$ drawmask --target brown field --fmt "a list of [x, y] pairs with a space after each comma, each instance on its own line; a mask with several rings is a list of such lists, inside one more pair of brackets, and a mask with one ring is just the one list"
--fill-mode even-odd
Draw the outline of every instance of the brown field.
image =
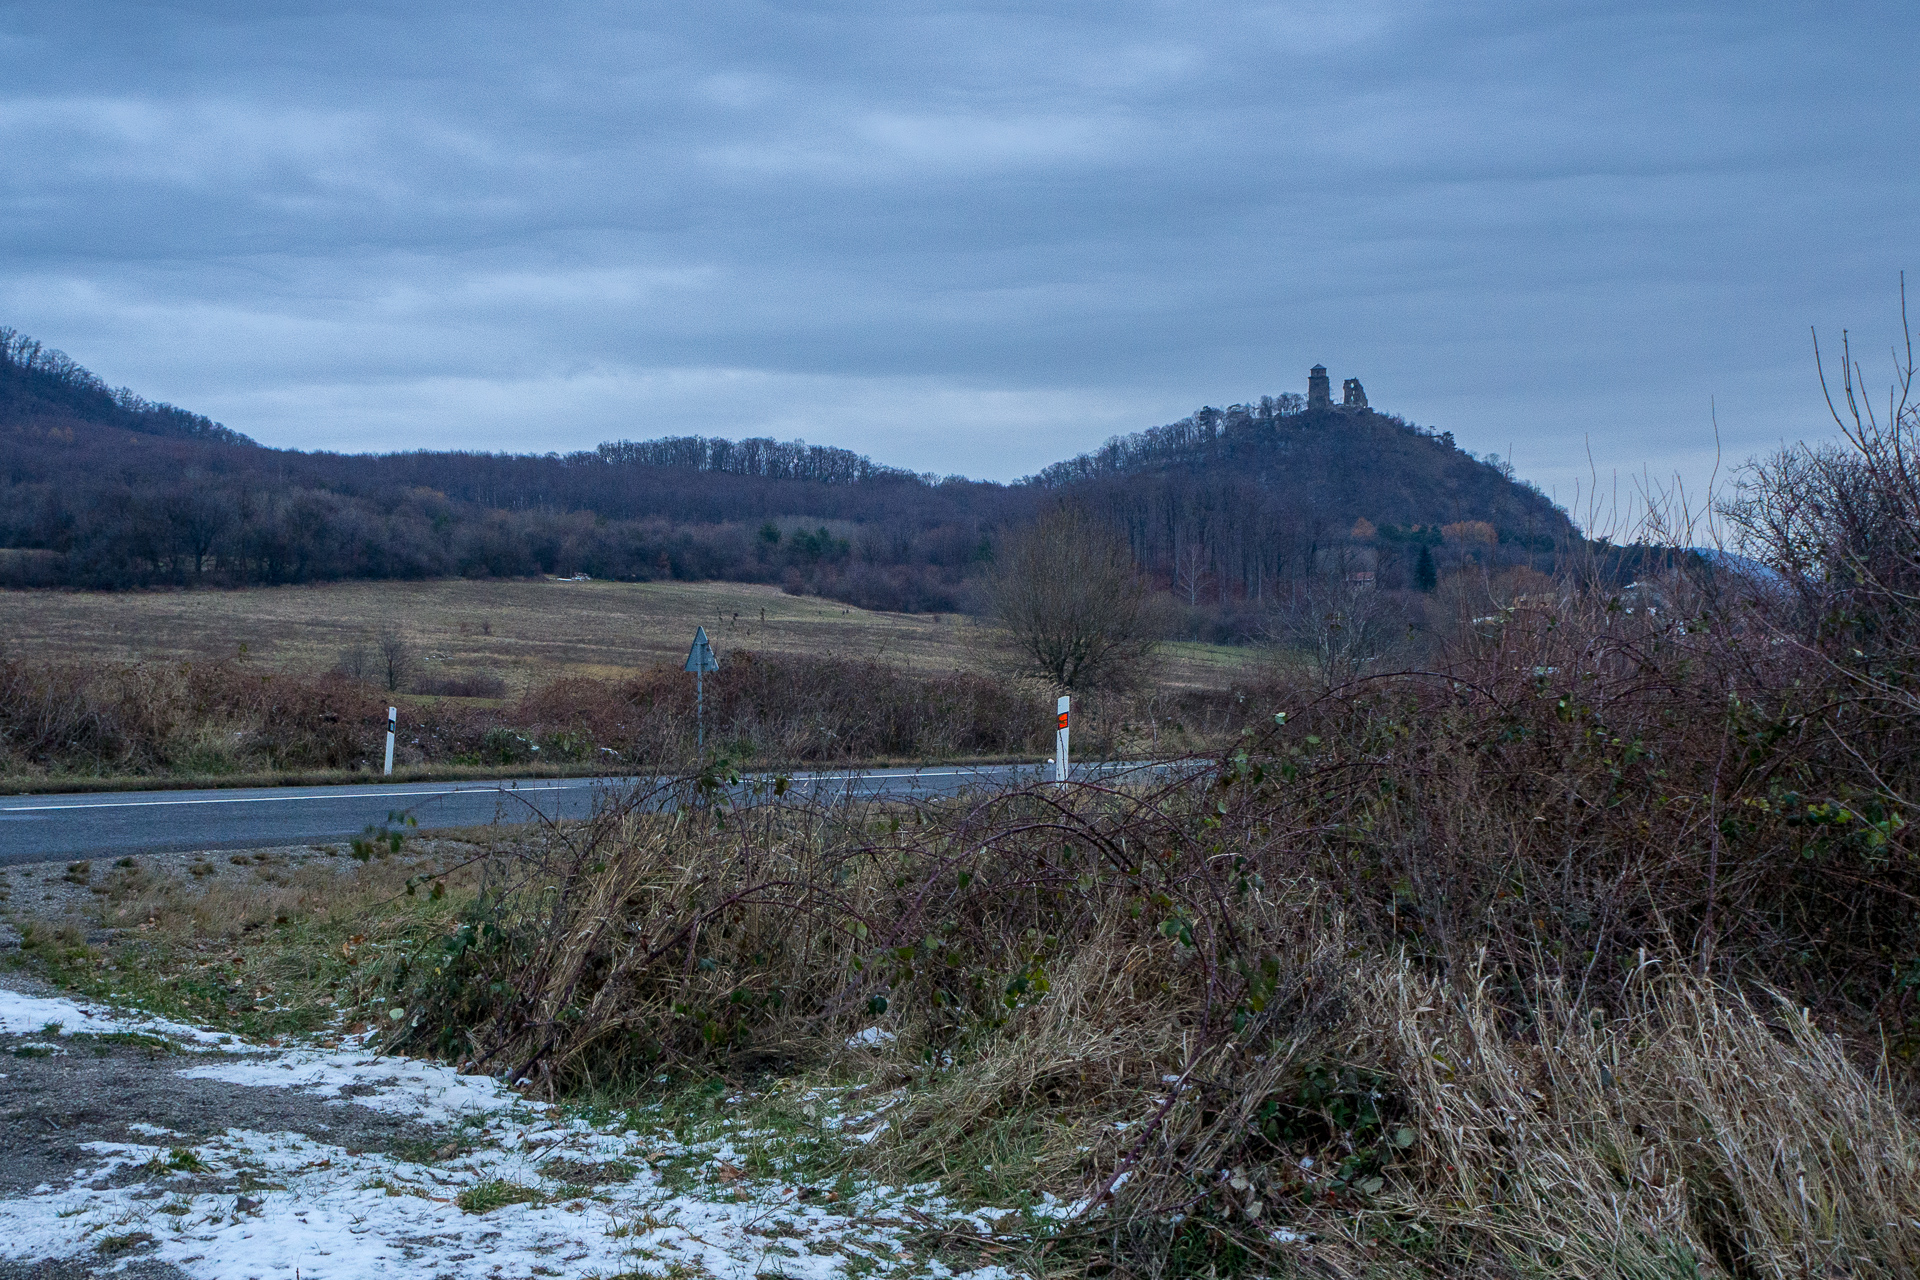
[[[561, 675], [615, 676], [683, 660], [695, 627], [704, 624], [719, 653], [740, 649], [872, 659], [918, 671], [985, 670], [1001, 647], [997, 630], [965, 615], [873, 612], [755, 584], [441, 580], [425, 582], [358, 582], [248, 589], [106, 593], [43, 591], [0, 591], [0, 654], [40, 660], [98, 662], [241, 658], [271, 669], [308, 674], [331, 669], [350, 645], [371, 640], [384, 624], [396, 625], [416, 649], [430, 678], [492, 672], [515, 693]], [[1250, 673], [1251, 651], [1183, 642], [1168, 646], [1160, 662], [1160, 680], [1177, 688], [1221, 688]]]

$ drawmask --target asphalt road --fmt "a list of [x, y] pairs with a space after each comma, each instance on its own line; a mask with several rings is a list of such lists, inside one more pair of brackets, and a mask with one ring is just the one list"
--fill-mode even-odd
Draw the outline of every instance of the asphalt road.
[[[375, 827], [410, 816], [424, 829], [590, 816], [596, 801], [629, 789], [633, 778], [595, 778], [17, 796], [0, 799], [0, 866], [140, 852], [263, 847], [348, 839]], [[1040, 780], [1043, 765], [1005, 765], [862, 771], [828, 771], [790, 775], [795, 791], [827, 800], [848, 794], [942, 796], [971, 788], [997, 788]], [[1075, 767], [1075, 778], [1109, 774], [1136, 765]]]

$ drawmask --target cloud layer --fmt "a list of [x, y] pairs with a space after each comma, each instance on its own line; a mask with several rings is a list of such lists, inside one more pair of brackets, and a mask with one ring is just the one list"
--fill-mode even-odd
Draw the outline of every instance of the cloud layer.
[[1697, 487], [1713, 464], [1712, 401], [1727, 460], [1825, 430], [1806, 327], [1892, 335], [1897, 275], [1916, 247], [1915, 96], [1904, 91], [1912, 24], [1902, 5], [995, 3], [432, 4], [0, 5], [0, 125], [11, 159], [0, 171], [0, 319], [66, 349], [111, 381], [206, 412], [269, 443], [299, 447], [553, 449], [671, 433], [800, 435], [920, 469], [1006, 478], [1195, 407], [1302, 387], [1309, 363], [1365, 379], [1374, 404], [1451, 429], [1469, 448], [1498, 451], [1571, 506], [1593, 473], [1683, 473]]

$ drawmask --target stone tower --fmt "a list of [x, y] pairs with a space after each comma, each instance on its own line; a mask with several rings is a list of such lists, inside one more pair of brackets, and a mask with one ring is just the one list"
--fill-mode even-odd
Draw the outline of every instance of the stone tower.
[[1307, 405], [1308, 410], [1329, 408], [1331, 404], [1330, 389], [1330, 381], [1326, 368], [1322, 365], [1317, 364], [1310, 369], [1308, 386]]
[[1364, 410], [1368, 408], [1366, 396], [1360, 380], [1356, 378], [1347, 378], [1343, 384], [1343, 409]]

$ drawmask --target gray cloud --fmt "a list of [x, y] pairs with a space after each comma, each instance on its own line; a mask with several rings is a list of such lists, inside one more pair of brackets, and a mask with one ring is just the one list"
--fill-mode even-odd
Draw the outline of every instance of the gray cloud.
[[1596, 472], [1681, 472], [1697, 487], [1712, 465], [1711, 397], [1729, 459], [1824, 429], [1805, 326], [1890, 329], [1895, 275], [1913, 251], [1917, 187], [1907, 147], [1920, 111], [1903, 91], [1911, 18], [1899, 5], [746, 4], [705, 6], [275, 5], [0, 5], [0, 130], [11, 156], [0, 175], [0, 319], [64, 347], [108, 378], [204, 411], [271, 443], [309, 447], [569, 448], [669, 432], [799, 435], [919, 468], [1005, 478], [1197, 406], [1298, 387], [1314, 360], [1366, 379], [1373, 401], [1504, 455], [1566, 502]]

